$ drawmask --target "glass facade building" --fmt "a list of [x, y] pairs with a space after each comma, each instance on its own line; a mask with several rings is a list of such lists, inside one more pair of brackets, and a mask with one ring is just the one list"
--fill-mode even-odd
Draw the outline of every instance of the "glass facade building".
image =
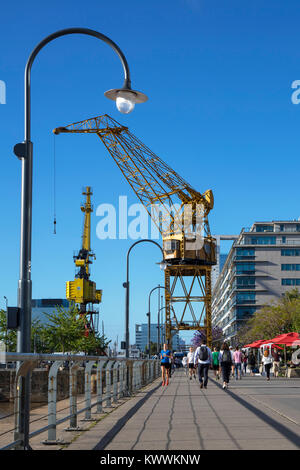
[[221, 327], [226, 340], [234, 345], [238, 341], [237, 333], [242, 324], [264, 305], [279, 299], [284, 292], [296, 286], [300, 286], [300, 220], [289, 221], [255, 222], [251, 228], [243, 229], [237, 239], [232, 246], [222, 270], [215, 284], [212, 295], [212, 325]]

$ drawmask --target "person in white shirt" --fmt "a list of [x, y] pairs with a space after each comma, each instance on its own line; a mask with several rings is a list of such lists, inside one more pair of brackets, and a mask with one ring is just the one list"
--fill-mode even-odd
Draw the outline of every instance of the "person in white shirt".
[[210, 366], [212, 366], [212, 353], [210, 349], [206, 344], [206, 340], [203, 340], [201, 346], [198, 347], [195, 352], [194, 361], [195, 365], [199, 364], [198, 365], [198, 372], [200, 387], [202, 389], [204, 385], [205, 390], [207, 388], [208, 378], [208, 371]]
[[270, 381], [270, 370], [272, 366], [273, 361], [273, 357], [272, 355], [269, 347], [265, 347], [263, 353], [262, 358], [262, 362], [265, 368], [265, 371], [267, 375], [267, 381]]
[[189, 377], [191, 381], [192, 379], [193, 376], [195, 380], [196, 378], [196, 370], [194, 362], [194, 358], [195, 354], [193, 347], [191, 347], [189, 348], [189, 352], [187, 355], [187, 364], [189, 371]]

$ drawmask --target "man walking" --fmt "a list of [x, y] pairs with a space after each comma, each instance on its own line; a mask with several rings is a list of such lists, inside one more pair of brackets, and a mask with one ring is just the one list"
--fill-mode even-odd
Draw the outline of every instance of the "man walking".
[[206, 344], [206, 340], [202, 340], [202, 345], [197, 348], [195, 352], [194, 363], [199, 365], [198, 366], [198, 375], [199, 377], [200, 389], [202, 389], [204, 385], [205, 390], [207, 388], [208, 378], [208, 372], [209, 368], [212, 364], [212, 353], [210, 349]]

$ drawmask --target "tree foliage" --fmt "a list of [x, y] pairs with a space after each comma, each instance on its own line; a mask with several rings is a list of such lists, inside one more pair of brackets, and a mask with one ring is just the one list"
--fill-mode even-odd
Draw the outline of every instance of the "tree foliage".
[[[44, 324], [38, 319], [32, 319], [31, 338], [31, 350], [37, 353], [70, 352], [74, 353], [83, 352], [89, 355], [103, 355], [105, 350], [109, 343], [106, 337], [96, 332], [90, 332], [88, 336], [84, 334], [86, 333], [85, 325], [86, 321], [83, 315], [80, 315], [78, 309], [75, 305], [71, 305], [67, 310], [59, 306], [52, 314], [44, 313], [47, 320]], [[17, 344], [17, 330], [7, 330], [7, 319], [5, 310], [0, 310], [0, 339], [5, 345], [6, 352], [15, 352]]]
[[[193, 337], [191, 341], [192, 346], [195, 348], [201, 345], [203, 339], [207, 340], [206, 335], [206, 330], [200, 330], [195, 332]], [[214, 343], [221, 342], [223, 336], [222, 329], [216, 326], [212, 328], [212, 342]]]
[[265, 339], [270, 339], [280, 334], [300, 331], [300, 293], [297, 289], [293, 289], [287, 292], [276, 302], [264, 306], [254, 314], [252, 318], [248, 320], [244, 326], [239, 332], [239, 341], [245, 344], [250, 343], [256, 340]]

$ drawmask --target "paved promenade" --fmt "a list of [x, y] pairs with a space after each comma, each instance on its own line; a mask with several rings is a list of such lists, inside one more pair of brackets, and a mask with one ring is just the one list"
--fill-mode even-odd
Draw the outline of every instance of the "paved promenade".
[[65, 449], [76, 450], [96, 449], [101, 450], [227, 450], [261, 450], [289, 450], [296, 450], [300, 448], [300, 379], [272, 379], [268, 383], [264, 377], [247, 377], [238, 381], [232, 380], [228, 391], [223, 391], [221, 384], [215, 381], [211, 371], [207, 390], [200, 390], [198, 381], [189, 381], [182, 368], [173, 373], [169, 387], [162, 387], [159, 380], [141, 390], [134, 398], [126, 401], [89, 430], [82, 433]]

